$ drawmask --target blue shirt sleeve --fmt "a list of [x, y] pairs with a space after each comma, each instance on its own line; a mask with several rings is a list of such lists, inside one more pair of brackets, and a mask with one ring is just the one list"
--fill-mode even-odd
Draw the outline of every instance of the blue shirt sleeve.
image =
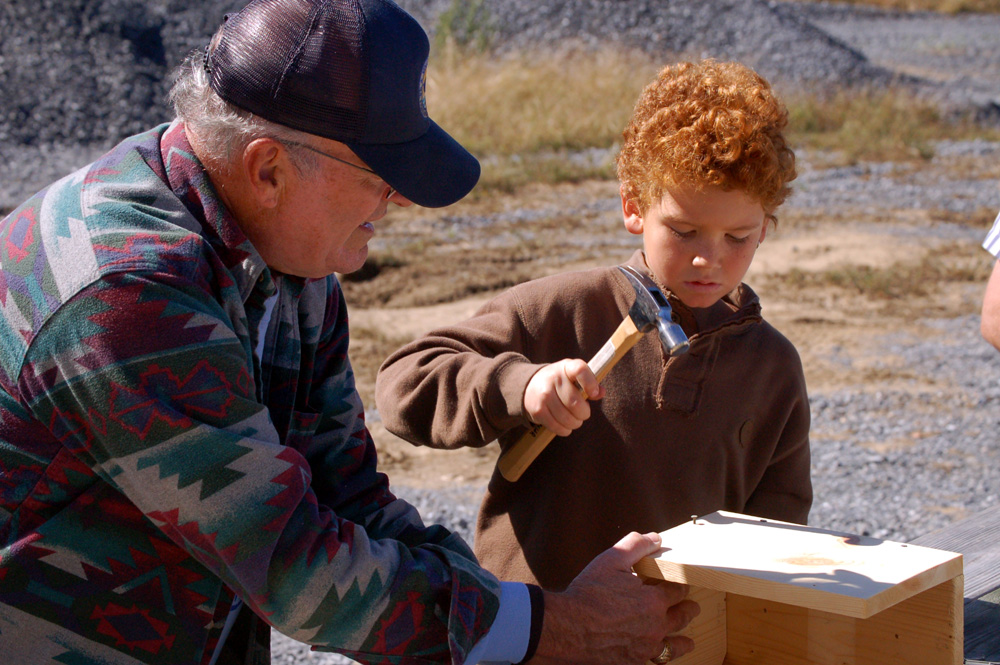
[[467, 660], [467, 665], [501, 663], [518, 663], [523, 659], [529, 642], [531, 615], [531, 604], [528, 590], [526, 584], [511, 582], [501, 582], [501, 593], [499, 610], [489, 631], [472, 649]]

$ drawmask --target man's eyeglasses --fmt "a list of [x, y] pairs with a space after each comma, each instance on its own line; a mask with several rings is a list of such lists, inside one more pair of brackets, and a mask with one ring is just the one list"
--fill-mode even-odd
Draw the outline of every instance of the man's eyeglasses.
[[[325, 152], [306, 144], [288, 140], [283, 140], [282, 143], [298, 146], [336, 161], [376, 176], [381, 179], [374, 171], [368, 168], [345, 160]], [[385, 197], [388, 201], [397, 192], [390, 184], [388, 193]]]

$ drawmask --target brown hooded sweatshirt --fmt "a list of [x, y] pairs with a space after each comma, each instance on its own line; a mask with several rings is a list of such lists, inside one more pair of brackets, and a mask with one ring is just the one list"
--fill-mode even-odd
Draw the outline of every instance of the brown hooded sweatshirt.
[[[808, 434], [811, 417], [801, 362], [793, 344], [761, 318], [759, 300], [744, 284], [711, 308], [692, 310], [664, 290], [691, 344], [687, 354], [667, 358], [654, 332], [643, 336], [605, 377], [606, 397], [591, 403], [592, 417], [569, 436], [555, 438], [516, 482], [508, 482], [495, 470], [480, 508], [474, 549], [484, 566], [505, 580], [531, 582], [560, 591], [596, 556], [630, 531], [664, 531], [694, 516], [725, 510], [796, 523], [806, 522], [812, 499]], [[502, 448], [516, 441], [530, 425], [523, 409], [523, 395], [529, 379], [542, 365], [566, 358], [591, 359], [621, 323], [635, 298], [632, 286], [616, 267], [560, 274], [521, 284], [490, 301], [470, 320], [434, 331], [396, 351], [380, 368], [376, 389], [376, 403], [386, 429], [413, 443], [438, 448], [481, 447], [499, 438]], [[642, 251], [637, 251], [627, 263], [649, 274]]]

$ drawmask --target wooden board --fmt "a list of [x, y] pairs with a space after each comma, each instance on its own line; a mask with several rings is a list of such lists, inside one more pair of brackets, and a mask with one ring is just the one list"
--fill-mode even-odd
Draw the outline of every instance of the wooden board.
[[962, 575], [962, 556], [956, 553], [719, 511], [661, 533], [663, 547], [658, 553], [643, 559], [634, 567], [638, 574], [749, 597], [858, 618], [867, 618], [904, 600]]
[[971, 661], [1000, 662], [1000, 506], [994, 506], [954, 524], [916, 539], [913, 544], [956, 551], [963, 555], [965, 575], [964, 606], [964, 656]]
[[966, 582], [964, 595], [968, 598], [977, 598], [1000, 588], [1000, 504], [947, 527], [915, 539], [911, 544], [958, 552], [963, 555]]

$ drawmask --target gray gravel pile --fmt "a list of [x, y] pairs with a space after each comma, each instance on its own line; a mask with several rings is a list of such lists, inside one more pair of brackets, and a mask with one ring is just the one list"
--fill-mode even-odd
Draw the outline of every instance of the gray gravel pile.
[[177, 65], [186, 53], [204, 43], [204, 38], [221, 19], [223, 2], [146, 2], [131, 0], [7, 0], [0, 9], [0, 88], [4, 91], [0, 115], [0, 145], [29, 145], [52, 142], [73, 143], [108, 143], [147, 128], [170, 117], [163, 91], [171, 69]]
[[[565, 2], [538, 2], [534, 0], [485, 0], [481, 3], [466, 3], [471, 7], [482, 6], [486, 11], [469, 10], [452, 20], [441, 22], [458, 40], [472, 42], [483, 33], [492, 35], [499, 51], [544, 47], [574, 47], [593, 48], [616, 44], [667, 56], [708, 57], [740, 60], [759, 69], [766, 76], [781, 83], [807, 85], [881, 84], [892, 78], [891, 73], [869, 63], [861, 53], [808, 22], [793, 4], [755, 0], [648, 0], [624, 2], [617, 0], [580, 0]], [[422, 19], [426, 25], [438, 25], [442, 11], [450, 11], [451, 0], [402, 0], [400, 4]]]
[[172, 118], [167, 99], [171, 73], [189, 51], [204, 45], [225, 12], [242, 4], [237, 0], [154, 0], [3, 0], [0, 4], [0, 209], [13, 206], [51, 181], [93, 160], [121, 139]]
[[825, 3], [800, 3], [795, 8], [803, 18], [833, 37], [850, 44], [865, 56], [872, 65], [917, 77], [920, 91], [952, 111], [973, 108], [978, 116], [995, 120], [1000, 112], [1000, 50], [996, 46], [996, 38], [1000, 31], [1000, 15], [958, 14], [945, 19], [939, 14], [923, 12], [900, 13], [855, 6]]

